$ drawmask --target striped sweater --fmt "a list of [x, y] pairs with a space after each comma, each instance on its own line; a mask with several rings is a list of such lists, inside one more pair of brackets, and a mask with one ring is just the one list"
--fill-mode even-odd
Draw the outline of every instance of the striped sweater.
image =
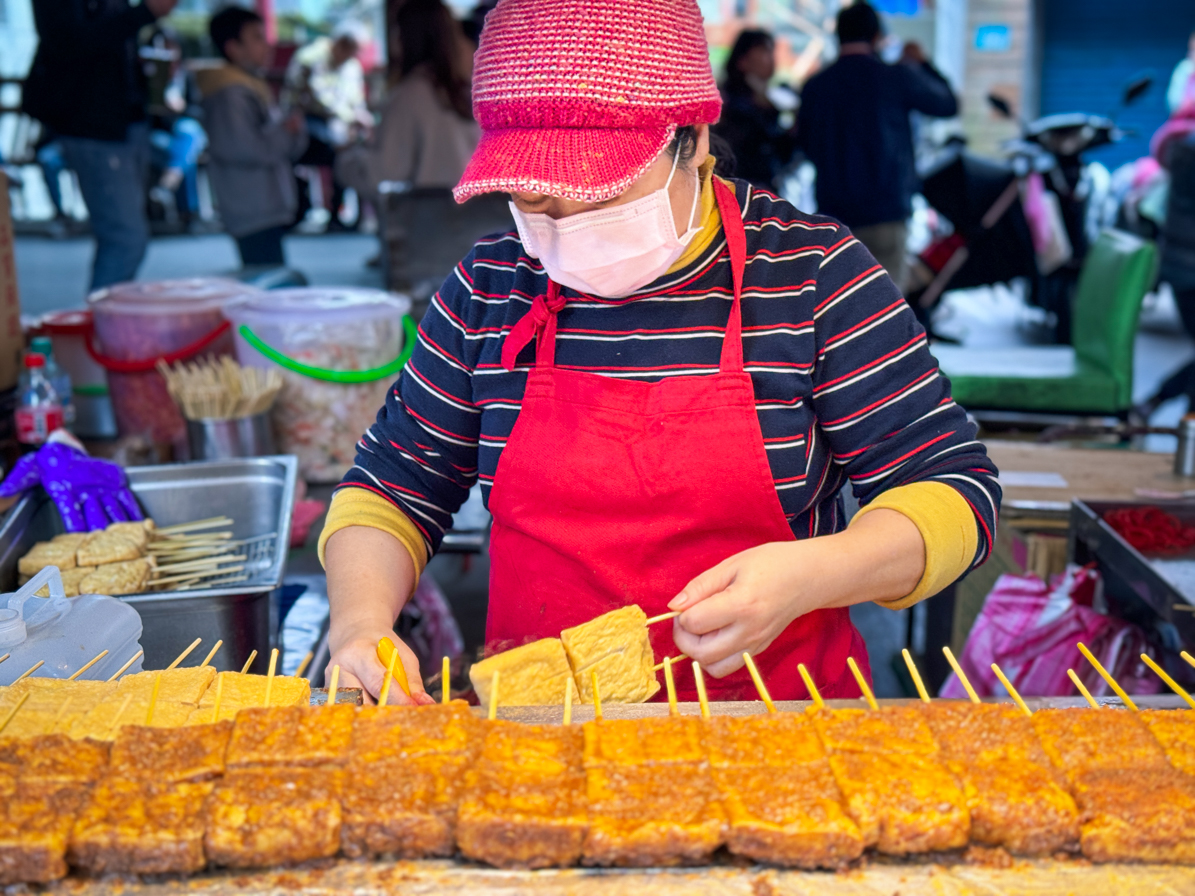
[[[1000, 494], [993, 466], [927, 348], [925, 335], [890, 278], [846, 228], [828, 218], [805, 215], [774, 195], [734, 181], [748, 239], [742, 305], [745, 368], [752, 378], [761, 430], [780, 502], [796, 538], [834, 533], [846, 524], [839, 492], [848, 479], [862, 506], [889, 488], [934, 480], [956, 489], [974, 512], [979, 536], [974, 563], [983, 562], [991, 549]], [[481, 239], [434, 296], [411, 357], [374, 424], [359, 443], [356, 463], [341, 485], [368, 489], [394, 503], [418, 528], [432, 554], [472, 485], [479, 480], [487, 502], [501, 453], [518, 417], [528, 371], [534, 363], [534, 342], [523, 350], [513, 373], [501, 367], [502, 342], [548, 283], [539, 261], [526, 255], [515, 231]], [[725, 240], [720, 234], [698, 258], [624, 299], [606, 299], [563, 290], [567, 303], [559, 315], [556, 360], [559, 367], [651, 381], [671, 376], [715, 374], [733, 292]]]

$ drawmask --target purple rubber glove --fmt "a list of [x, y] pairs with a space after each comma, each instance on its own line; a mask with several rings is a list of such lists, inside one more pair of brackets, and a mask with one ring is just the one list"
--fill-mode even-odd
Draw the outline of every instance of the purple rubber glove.
[[58, 508], [66, 532], [80, 532], [102, 529], [111, 523], [144, 519], [143, 514], [129, 489], [123, 470], [114, 463], [92, 458], [70, 445], [50, 441], [35, 453], [22, 457], [0, 485], [0, 497], [12, 497], [40, 483]]

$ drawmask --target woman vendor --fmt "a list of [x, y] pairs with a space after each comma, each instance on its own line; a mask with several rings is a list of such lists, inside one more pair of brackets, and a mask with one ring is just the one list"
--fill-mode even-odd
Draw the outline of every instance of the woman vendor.
[[[770, 193], [714, 175], [708, 131], [721, 109], [696, 0], [503, 0], [488, 17], [475, 64], [473, 106], [483, 137], [455, 192], [458, 202], [491, 190], [509, 193], [516, 230], [480, 240], [434, 297], [410, 360], [358, 448], [357, 462], [336, 492], [321, 541], [331, 607], [330, 646], [343, 683], [378, 695], [386, 672], [375, 654], [469, 490], [479, 480], [493, 520], [486, 651], [544, 638], [633, 601], [650, 615], [681, 610], [672, 623], [651, 626], [655, 656], [685, 654], [708, 670], [711, 700], [755, 699], [741, 655], [750, 651], [775, 698], [807, 697], [796, 665], [805, 663], [824, 696], [858, 696], [846, 657], [867, 668], [867, 652], [847, 608], [869, 600], [897, 610], [938, 592], [989, 555], [1000, 493], [993, 466], [927, 348], [925, 335], [890, 278], [846, 228], [829, 218], [807, 215]], [[398, 646], [415, 702], [428, 702], [413, 652]], [[848, 481], [862, 508], [847, 527], [839, 491]], [[693, 679], [680, 677], [680, 697], [693, 699]]]

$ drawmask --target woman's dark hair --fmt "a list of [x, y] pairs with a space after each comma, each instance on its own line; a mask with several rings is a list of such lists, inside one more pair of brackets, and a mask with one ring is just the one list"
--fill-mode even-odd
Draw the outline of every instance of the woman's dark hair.
[[243, 28], [250, 23], [262, 23], [262, 18], [257, 13], [239, 6], [230, 6], [221, 10], [210, 19], [209, 26], [209, 33], [212, 43], [220, 54], [225, 57], [225, 44], [231, 40], [240, 40]]
[[837, 17], [837, 33], [839, 44], [861, 42], [871, 42], [881, 35], [882, 27], [878, 14], [872, 6], [862, 0], [840, 10]]
[[733, 45], [726, 62], [722, 88], [731, 92], [748, 89], [740, 64], [744, 57], [753, 50], [759, 47], [773, 48], [775, 44], [773, 36], [768, 31], [757, 29], [746, 29], [740, 32]]
[[[677, 128], [673, 139], [666, 151], [677, 160], [678, 167], [687, 167], [695, 157], [698, 147], [697, 133], [694, 124]], [[710, 131], [710, 153], [716, 158], [715, 173], [724, 177], [733, 176], [735, 160], [732, 148], [726, 141]]]
[[395, 23], [398, 34], [400, 53], [400, 76], [405, 77], [421, 66], [428, 72], [443, 102], [463, 118], [472, 119], [470, 78], [461, 71], [462, 49], [459, 25], [441, 0], [406, 0], [397, 11]]

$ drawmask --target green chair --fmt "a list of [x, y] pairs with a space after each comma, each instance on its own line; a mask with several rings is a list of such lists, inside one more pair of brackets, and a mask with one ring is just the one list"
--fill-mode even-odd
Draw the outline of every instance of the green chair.
[[1126, 415], [1132, 401], [1134, 343], [1141, 304], [1156, 275], [1157, 253], [1154, 244], [1119, 230], [1104, 230], [1088, 252], [1076, 290], [1073, 323], [1073, 346], [1026, 346], [979, 348], [933, 344], [931, 350], [951, 383], [953, 398], [966, 409], [1056, 414]]

